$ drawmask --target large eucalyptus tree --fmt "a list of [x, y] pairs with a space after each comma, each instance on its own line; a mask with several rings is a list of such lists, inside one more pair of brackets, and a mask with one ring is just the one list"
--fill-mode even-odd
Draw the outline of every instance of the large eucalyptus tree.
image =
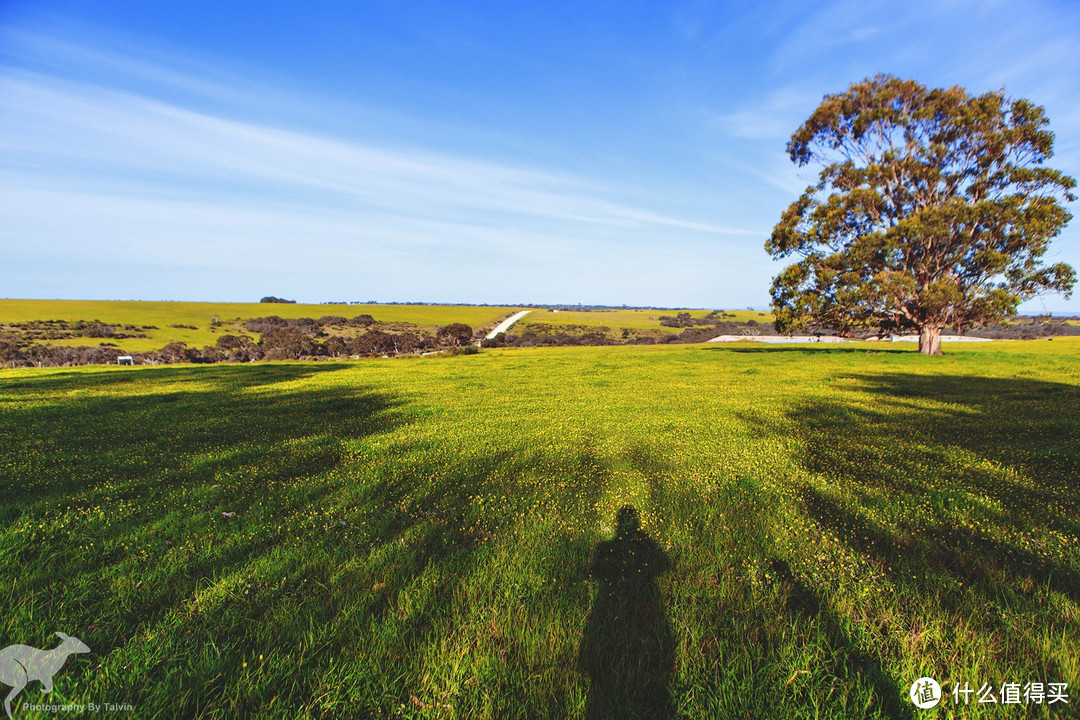
[[1051, 157], [1054, 137], [1043, 108], [1023, 99], [1009, 99], [1000, 91], [971, 96], [962, 88], [930, 89], [916, 82], [880, 74], [850, 86], [846, 93], [827, 95], [808, 120], [794, 133], [786, 148], [796, 165], [821, 165], [819, 180], [785, 211], [765, 247], [775, 258], [799, 257], [775, 278], [771, 289], [777, 328], [783, 331], [829, 327], [843, 334], [860, 327], [919, 331], [919, 352], [940, 355], [940, 334], [944, 327], [968, 328], [1013, 315], [1020, 302], [1047, 291], [1071, 293], [1076, 273], [1068, 264], [1043, 264], [1049, 242], [1072, 217], [1063, 204], [1074, 200], [1075, 180], [1043, 164]]

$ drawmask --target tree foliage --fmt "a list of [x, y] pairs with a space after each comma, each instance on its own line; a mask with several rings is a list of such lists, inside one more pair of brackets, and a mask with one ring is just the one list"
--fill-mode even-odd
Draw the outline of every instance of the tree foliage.
[[1050, 242], [1072, 217], [1062, 203], [1074, 200], [1075, 180], [1043, 164], [1052, 156], [1053, 138], [1044, 109], [1026, 100], [1006, 98], [1001, 91], [972, 96], [962, 88], [930, 89], [914, 81], [881, 74], [853, 85], [843, 94], [829, 95], [790, 139], [786, 149], [796, 165], [821, 165], [819, 180], [786, 209], [765, 247], [775, 258], [800, 257], [774, 279], [771, 290], [777, 328], [782, 331], [827, 327], [844, 334], [864, 326], [890, 331], [913, 329], [920, 331], [920, 353], [940, 354], [940, 332], [944, 327], [970, 328], [1014, 314], [1019, 303], [1045, 291], [1071, 293], [1076, 272], [1064, 263], [1046, 265], [1042, 261]]
[[462, 323], [453, 323], [439, 328], [436, 335], [439, 345], [446, 347], [460, 347], [464, 345], [468, 345], [473, 339], [473, 330], [469, 325]]

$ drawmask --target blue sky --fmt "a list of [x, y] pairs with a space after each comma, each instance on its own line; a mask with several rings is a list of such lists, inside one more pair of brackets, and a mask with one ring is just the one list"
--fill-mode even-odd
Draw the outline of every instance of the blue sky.
[[[974, 92], [1002, 88], [1046, 107], [1058, 140], [1052, 165], [1080, 178], [1080, 4], [1069, 2], [728, 2], [649, 2], [441, 3], [425, 1], [189, 2], [2, 0], [0, 12], [0, 297], [251, 301], [269, 293], [309, 302], [340, 300], [619, 304], [722, 308], [767, 307], [769, 280], [779, 269], [762, 247], [782, 211], [813, 178], [813, 170], [794, 168], [783, 151], [786, 140], [823, 97], [879, 71], [937, 86], [962, 85]], [[1080, 218], [1051, 245], [1050, 259], [1080, 266]], [[1049, 296], [1027, 303], [1023, 310], [1080, 313], [1080, 300]]]

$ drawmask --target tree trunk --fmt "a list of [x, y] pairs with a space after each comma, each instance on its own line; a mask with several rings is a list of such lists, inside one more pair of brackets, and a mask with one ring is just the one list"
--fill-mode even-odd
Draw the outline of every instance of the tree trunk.
[[941, 327], [924, 326], [920, 328], [919, 345], [919, 353], [927, 355], [942, 355], [940, 335], [941, 337]]

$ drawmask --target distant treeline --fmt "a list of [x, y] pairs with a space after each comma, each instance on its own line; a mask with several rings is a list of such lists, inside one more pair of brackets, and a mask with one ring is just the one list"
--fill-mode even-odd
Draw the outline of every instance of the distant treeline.
[[[0, 366], [17, 367], [115, 364], [119, 357], [130, 355], [135, 364], [246, 362], [264, 360], [348, 358], [418, 354], [437, 351], [476, 352], [479, 344], [486, 348], [691, 343], [705, 342], [720, 335], [776, 335], [772, 322], [734, 321], [728, 313], [718, 311], [696, 318], [685, 312], [659, 318], [665, 328], [682, 328], [678, 333], [662, 329], [612, 328], [607, 326], [561, 325], [534, 322], [488, 341], [466, 324], [456, 323], [437, 328], [433, 333], [406, 322], [378, 322], [368, 313], [349, 318], [336, 315], [308, 318], [257, 317], [245, 320], [242, 327], [253, 335], [229, 333], [218, 336], [215, 344], [197, 348], [175, 341], [156, 351], [126, 352], [111, 341], [147, 337], [143, 331], [156, 327], [111, 324], [94, 321], [38, 321], [8, 324], [0, 328]], [[1080, 327], [1057, 318], [1042, 316], [964, 332], [968, 336], [998, 339], [1033, 339], [1080, 334]], [[66, 346], [43, 344], [42, 340], [70, 339], [76, 337], [109, 339], [98, 346]], [[871, 330], [853, 334], [853, 339], [875, 335]], [[820, 328], [818, 334], [832, 334], [828, 328]]]

